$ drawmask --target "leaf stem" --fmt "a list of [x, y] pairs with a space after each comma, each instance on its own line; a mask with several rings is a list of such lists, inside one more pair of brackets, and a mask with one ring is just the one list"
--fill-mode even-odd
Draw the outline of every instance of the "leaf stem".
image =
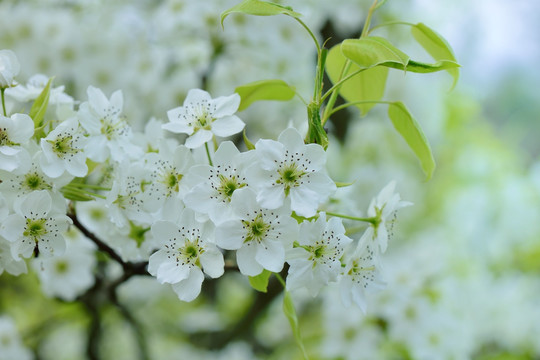
[[324, 101], [337, 87], [341, 87], [342, 84], [346, 81], [358, 74], [366, 70], [367, 70], [367, 68], [363, 68], [348, 75], [344, 78], [343, 78], [336, 83], [322, 96], [321, 101]]
[[367, 217], [369, 218], [356, 217], [347, 215], [339, 214], [331, 212], [326, 212], [326, 214], [331, 216], [338, 217], [346, 219], [364, 222], [368, 222], [374, 225], [376, 225], [379, 220], [377, 217]]
[[208, 144], [208, 142], [206, 142], [205, 145], [205, 147], [210, 166], [213, 166], [213, 163], [211, 158], [209, 149]]
[[1, 88], [0, 90], [1, 94], [1, 98], [3, 111], [5, 117], [6, 116], [7, 118], [7, 114], [5, 104], [5, 98], [4, 91], [5, 93], [5, 88]]
[[317, 53], [320, 54], [321, 50], [320, 44], [319, 43], [312, 31], [309, 28], [302, 20], [296, 17], [294, 17], [306, 30], [309, 34], [313, 40], [317, 48]]
[[[353, 105], [364, 104], [373, 104], [371, 103], [380, 104], [386, 104], [390, 105], [394, 103], [390, 101], [384, 101], [378, 100], [380, 101], [370, 100], [363, 100], [361, 101], [356, 101], [347, 103], [339, 106], [333, 109], [328, 115], [328, 117], [341, 110]], [[323, 122], [323, 124], [327, 119], [326, 117]]]
[[392, 22], [388, 22], [380, 24], [376, 26], [375, 26], [369, 30], [367, 35], [371, 34], [371, 33], [377, 29], [388, 26], [397, 25], [402, 25], [413, 26], [417, 25], [412, 23], [400, 21], [390, 21]]

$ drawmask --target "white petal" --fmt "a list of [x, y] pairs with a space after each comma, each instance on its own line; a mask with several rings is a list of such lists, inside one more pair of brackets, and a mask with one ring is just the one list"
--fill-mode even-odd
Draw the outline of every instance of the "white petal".
[[10, 117], [12, 118], [15, 126], [9, 132], [9, 136], [12, 141], [16, 143], [24, 143], [32, 137], [34, 133], [34, 124], [32, 120], [28, 115], [24, 114], [14, 114]]
[[257, 200], [262, 207], [269, 209], [276, 209], [282, 206], [284, 202], [285, 196], [284, 190], [283, 186], [273, 186], [261, 187], [258, 191], [257, 196]]
[[291, 203], [291, 207], [298, 215], [306, 217], [311, 217], [315, 215], [319, 204], [318, 194], [302, 186], [298, 187], [292, 188], [290, 192]]
[[248, 276], [255, 276], [259, 274], [263, 271], [263, 267], [255, 260], [256, 252], [257, 250], [255, 244], [246, 245], [237, 250], [236, 255], [237, 263], [241, 273]]
[[109, 102], [103, 92], [98, 88], [91, 86], [87, 87], [87, 93], [90, 105], [98, 115], [102, 117], [106, 115], [105, 113], [109, 106]]
[[228, 221], [221, 224], [216, 227], [215, 237], [215, 241], [218, 246], [224, 249], [231, 250], [235, 250], [241, 248], [244, 241], [244, 237], [246, 236], [246, 229], [244, 229], [242, 223], [236, 219], [232, 221]]
[[41, 255], [42, 254], [44, 258], [63, 255], [65, 251], [66, 247], [66, 242], [64, 238], [58, 234], [54, 234], [57, 236], [52, 236], [46, 235], [42, 237], [38, 243], [38, 247]]
[[39, 217], [43, 217], [48, 214], [51, 209], [52, 205], [52, 199], [47, 190], [42, 190], [40, 191], [35, 191], [29, 194], [26, 198], [21, 205], [21, 215], [25, 215], [31, 218]]
[[241, 101], [241, 97], [236, 93], [229, 96], [225, 96], [219, 97], [213, 100], [215, 107], [216, 105], [216, 110], [214, 114], [215, 118], [220, 118], [224, 116], [232, 115], [237, 111]]
[[189, 277], [182, 281], [171, 286], [178, 296], [180, 300], [184, 301], [189, 302], [193, 300], [200, 294], [202, 283], [204, 279], [204, 275], [199, 267], [193, 267], [190, 272]]
[[215, 248], [210, 248], [205, 251], [200, 257], [201, 264], [203, 269], [206, 274], [213, 278], [220, 277], [224, 272], [224, 263], [223, 254], [219, 250]]
[[297, 152], [302, 152], [305, 145], [302, 137], [296, 129], [291, 127], [286, 129], [279, 135], [278, 140], [281, 143], [285, 145], [285, 148], [294, 153]]
[[152, 225], [151, 230], [153, 237], [159, 244], [163, 244], [167, 242], [177, 234], [179, 230], [178, 226], [171, 222], [167, 221], [158, 221]]
[[5, 219], [0, 225], [0, 234], [7, 240], [11, 242], [18, 240], [22, 236], [25, 226], [25, 222], [24, 218], [17, 214], [12, 214]]
[[229, 141], [224, 141], [219, 145], [218, 149], [215, 154], [214, 159], [214, 163], [222, 165], [225, 164], [230, 164], [232, 159], [240, 153], [238, 149], [233, 142]]
[[174, 284], [186, 279], [189, 274], [189, 267], [180, 265], [176, 263], [175, 259], [169, 259], [158, 266], [156, 278], [161, 283], [167, 283]]
[[212, 123], [211, 128], [213, 133], [218, 136], [223, 137], [227, 137], [238, 133], [242, 131], [245, 127], [245, 123], [241, 119], [236, 116], [226, 116], [217, 119]]
[[199, 147], [211, 140], [213, 136], [213, 133], [208, 130], [200, 129], [197, 131], [192, 135], [188, 138], [186, 140], [185, 145], [187, 148], [194, 149]]
[[203, 90], [199, 89], [192, 89], [190, 90], [189, 90], [187, 95], [184, 101], [184, 105], [196, 103], [199, 103], [203, 101], [207, 101], [209, 102], [212, 100], [210, 94], [207, 92]]
[[277, 241], [265, 241], [258, 245], [255, 260], [265, 268], [273, 272], [278, 272], [282, 270], [284, 264], [285, 258], [285, 253], [283, 245]]

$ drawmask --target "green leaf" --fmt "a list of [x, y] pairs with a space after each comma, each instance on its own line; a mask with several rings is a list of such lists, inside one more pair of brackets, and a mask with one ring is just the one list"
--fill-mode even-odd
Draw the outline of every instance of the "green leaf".
[[82, 192], [78, 189], [71, 187], [68, 184], [60, 189], [60, 191], [66, 199], [76, 201], [88, 201], [95, 200], [95, 198], [86, 194]]
[[399, 102], [389, 103], [388, 114], [395, 128], [404, 139], [420, 161], [423, 170], [426, 175], [426, 180], [429, 180], [432, 176], [435, 167], [435, 163], [430, 146], [420, 126], [410, 113], [403, 103]]
[[[439, 34], [421, 22], [412, 26], [411, 31], [413, 36], [416, 40], [436, 61], [445, 60], [453, 61], [457, 63], [453, 50], [446, 40]], [[459, 78], [459, 69], [455, 68], [448, 68], [447, 70], [454, 79], [452, 88], [455, 86]]]
[[300, 18], [301, 14], [293, 11], [291, 7], [284, 6], [277, 4], [265, 1], [255, 0], [244, 0], [243, 2], [225, 11], [221, 15], [221, 23], [222, 27], [225, 19], [229, 14], [234, 13], [241, 13], [250, 15], [261, 16], [269, 16], [283, 14], [296, 18]]
[[437, 72], [443, 70], [457, 70], [460, 66], [459, 64], [453, 61], [449, 60], [440, 60], [435, 63], [431, 64], [410, 60], [404, 68], [401, 64], [396, 64], [392, 63], [386, 64], [386, 66], [406, 71], [418, 73], [428, 73]]
[[256, 276], [249, 276], [249, 281], [251, 286], [256, 290], [260, 292], [266, 293], [267, 292], [267, 288], [270, 276], [273, 273], [265, 269], [264, 269], [262, 273]]
[[260, 80], [262, 81], [257, 81], [247, 84], [239, 86], [234, 91], [239, 94], [241, 98], [241, 102], [238, 111], [244, 110], [254, 102], [264, 100], [268, 100], [287, 101], [292, 99], [296, 95], [295, 88], [289, 85], [285, 82], [281, 80]]
[[[377, 101], [383, 98], [385, 89], [386, 82], [389, 70], [387, 67], [377, 66], [361, 72], [343, 83], [340, 88], [339, 93], [347, 102], [351, 102], [371, 100]], [[329, 77], [333, 84], [337, 83], [340, 79], [341, 72], [347, 62], [347, 58], [342, 53], [339, 45], [335, 45], [329, 52], [326, 62], [326, 70]], [[367, 103], [355, 105], [361, 111], [361, 115], [365, 116], [376, 103]], [[350, 63], [349, 70], [341, 78], [343, 78], [361, 69], [354, 63]]]
[[342, 42], [341, 48], [343, 55], [352, 61], [361, 68], [368, 69], [378, 65], [389, 67], [411, 72], [420, 73], [429, 73], [444, 70], [449, 70], [456, 69], [461, 66], [453, 60], [443, 59], [431, 64], [410, 60], [409, 56], [402, 52], [385, 39], [378, 37], [366, 37], [359, 39], [348, 39]]
[[285, 290], [284, 293], [283, 306], [283, 310], [285, 315], [289, 321], [295, 340], [298, 346], [302, 352], [305, 359], [309, 359], [303, 343], [301, 336], [299, 327], [298, 320], [292, 299], [292, 298], [289, 292]]
[[349, 183], [341, 182], [335, 182], [335, 183], [338, 188], [343, 187], [347, 187], [352, 185], [356, 182], [355, 181], [353, 182], [347, 182]]
[[48, 106], [50, 94], [50, 89], [53, 78], [50, 78], [47, 83], [45, 87], [40, 94], [36, 99], [33, 104], [30, 111], [29, 116], [33, 119], [35, 128], [39, 128], [41, 126]]
[[406, 67], [409, 61], [409, 56], [404, 53], [391, 44], [388, 40], [380, 37], [371, 36], [358, 39], [347, 39], [342, 42], [341, 49], [344, 56], [352, 61], [361, 68], [370, 68], [379, 65], [390, 66], [390, 64], [394, 64], [394, 66], [401, 66]]
[[247, 149], [250, 150], [254, 150], [255, 148], [255, 146], [247, 137], [245, 129], [243, 131], [243, 139]]

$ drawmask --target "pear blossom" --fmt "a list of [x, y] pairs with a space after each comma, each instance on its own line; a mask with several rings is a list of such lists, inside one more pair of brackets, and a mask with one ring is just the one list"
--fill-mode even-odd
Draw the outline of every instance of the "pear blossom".
[[[15, 260], [11, 255], [10, 247], [10, 243], [1, 236], [0, 237], [0, 276], [4, 270], [13, 275], [18, 275], [22, 273], [26, 273], [27, 271], [26, 263], [22, 260]], [[9, 208], [5, 198], [3, 196], [0, 192], [0, 223], [3, 223], [9, 214]]]
[[22, 360], [29, 360], [34, 359], [34, 357], [29, 349], [25, 347], [13, 321], [8, 315], [0, 315], [0, 359], [13, 360], [13, 359]]
[[19, 207], [15, 209], [15, 213], [7, 217], [0, 227], [0, 234], [11, 242], [11, 249], [12, 255], [16, 260], [21, 255], [26, 258], [31, 256], [34, 253], [48, 257], [62, 254], [66, 246], [63, 234], [67, 229], [71, 221], [66, 215], [55, 210], [51, 197], [47, 191], [42, 190], [33, 192], [26, 197]]
[[86, 144], [85, 151], [88, 157], [94, 161], [101, 162], [105, 161], [109, 156], [115, 161], [120, 161], [128, 155], [133, 158], [136, 158], [142, 154], [142, 150], [131, 143], [131, 128], [127, 123], [126, 119], [121, 116], [123, 105], [123, 96], [120, 90], [114, 92], [109, 100], [100, 89], [90, 86], [87, 88], [88, 102], [81, 104], [78, 115], [81, 126], [88, 132], [88, 143]]
[[51, 258], [38, 258], [32, 259], [32, 265], [40, 280], [42, 289], [44, 294], [51, 297], [55, 296], [67, 301], [72, 301], [90, 287], [94, 284], [93, 269], [96, 263], [95, 250], [96, 246], [76, 230], [73, 228], [64, 234], [67, 241], [67, 247], [65, 253]]
[[230, 204], [233, 195], [236, 190], [248, 185], [245, 176], [245, 171], [247, 163], [246, 153], [241, 153], [231, 141], [222, 142], [215, 154], [213, 162], [213, 166], [202, 164], [191, 167], [185, 181], [194, 185], [184, 198], [184, 202], [186, 206], [201, 213], [207, 214], [212, 221], [217, 224], [232, 217]]
[[0, 184], [0, 190], [6, 198], [7, 202], [15, 207], [19, 206], [28, 194], [34, 191], [43, 190], [49, 191], [55, 207], [60, 211], [65, 210], [65, 200], [59, 190], [74, 178], [68, 172], [54, 179], [44, 174], [40, 164], [40, 158], [43, 154], [35, 143], [29, 143], [28, 149], [31, 159], [27, 165], [28, 169], [24, 172], [16, 174], [0, 170], [0, 178], [2, 181]]
[[23, 146], [30, 140], [34, 133], [34, 124], [31, 118], [27, 114], [17, 114], [7, 117], [0, 115], [0, 170], [24, 172], [28, 169], [28, 164], [30, 161], [30, 157], [27, 151]]
[[168, 146], [159, 146], [159, 153], [151, 153], [146, 156], [146, 168], [149, 173], [148, 184], [144, 186], [145, 198], [145, 207], [150, 211], [155, 211], [162, 209], [169, 211], [174, 211], [174, 209], [183, 207], [181, 200], [188, 189], [183, 179], [194, 162], [191, 152], [187, 147], [180, 145], [171, 150]]
[[395, 193], [396, 181], [392, 181], [386, 186], [385, 186], [377, 196], [373, 198], [368, 208], [367, 215], [375, 220], [366, 230], [365, 234], [366, 238], [370, 238], [374, 242], [383, 254], [386, 251], [388, 242], [388, 234], [387, 225], [394, 219], [389, 219], [398, 209], [412, 205], [412, 202], [401, 201], [399, 193]]
[[157, 278], [158, 282], [171, 284], [173, 289], [181, 300], [189, 302], [199, 295], [204, 277], [203, 272], [213, 278], [220, 277], [224, 272], [224, 260], [222, 254], [212, 241], [214, 227], [210, 222], [200, 223], [196, 220], [192, 210], [186, 209], [182, 213], [178, 224], [167, 221], [159, 221], [153, 224], [151, 230], [153, 237], [159, 245], [159, 250], [150, 256], [148, 269], [149, 273]]
[[[25, 85], [20, 84], [15, 87], [10, 88], [6, 90], [6, 95], [20, 102], [28, 102], [36, 99], [42, 92], [49, 80], [49, 78], [42, 74], [36, 74], [29, 79]], [[49, 105], [72, 105], [74, 101], [72, 97], [64, 93], [65, 87], [64, 85], [56, 87], [51, 87], [49, 98]]]
[[256, 145], [257, 162], [248, 169], [247, 174], [248, 181], [255, 187], [257, 194], [257, 200], [264, 208], [275, 209], [282, 206], [285, 198], [290, 198], [291, 208], [299, 215], [306, 217], [311, 217], [315, 215], [319, 204], [323, 203], [336, 189], [336, 185], [328, 175], [324, 167], [326, 162], [326, 154], [323, 148], [317, 144], [305, 144], [299, 132], [293, 128], [288, 128], [280, 134], [277, 141], [266, 139], [259, 140]]
[[84, 150], [87, 140], [79, 130], [79, 124], [77, 118], [73, 117], [61, 123], [44, 138], [41, 139], [41, 146], [43, 153], [40, 163], [44, 173], [53, 178], [58, 177], [66, 171], [75, 177], [83, 177], [87, 174], [88, 170], [86, 163], [86, 154]]
[[13, 86], [13, 80], [15, 76], [19, 73], [20, 69], [20, 65], [16, 56], [14, 52], [10, 50], [0, 50], [0, 88], [7, 88]]
[[340, 260], [343, 255], [345, 246], [353, 241], [345, 235], [345, 229], [340, 219], [335, 217], [327, 221], [325, 212], [321, 212], [317, 221], [304, 221], [300, 226], [298, 245], [294, 248], [287, 252], [286, 257], [290, 266], [287, 278], [287, 289], [289, 290], [302, 287], [306, 287], [310, 292], [312, 296], [316, 296], [322, 287], [332, 281], [335, 281], [342, 269]]
[[174, 133], [184, 133], [190, 136], [185, 141], [185, 146], [192, 149], [199, 147], [211, 140], [214, 135], [222, 137], [227, 137], [236, 134], [243, 130], [245, 123], [234, 114], [237, 110], [240, 104], [240, 96], [236, 93], [229, 96], [224, 96], [212, 99], [208, 92], [198, 89], [191, 89], [184, 101], [183, 106], [169, 110], [167, 114], [170, 122], [163, 125], [163, 128]]
[[216, 230], [216, 244], [222, 248], [229, 250], [236, 250], [237, 263], [242, 274], [252, 276], [258, 275], [265, 269], [275, 272], [281, 271], [285, 261], [285, 251], [291, 248], [298, 235], [298, 224], [290, 215], [290, 207], [286, 205], [280, 208], [271, 210], [262, 208], [256, 201], [256, 195], [251, 188], [243, 188], [235, 191], [232, 196], [231, 205], [235, 218], [217, 225]]
[[366, 310], [366, 295], [384, 287], [384, 283], [382, 277], [378, 252], [374, 248], [375, 245], [370, 241], [370, 234], [366, 230], [360, 239], [353, 252], [347, 252], [344, 261], [346, 265], [340, 279], [340, 290], [343, 303], [349, 307], [353, 301], [365, 314]]

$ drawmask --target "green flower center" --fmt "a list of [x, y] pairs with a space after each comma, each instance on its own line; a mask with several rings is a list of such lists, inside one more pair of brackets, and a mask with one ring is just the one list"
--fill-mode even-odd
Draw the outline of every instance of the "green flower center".
[[266, 236], [268, 231], [271, 227], [269, 224], [265, 223], [263, 219], [261, 214], [259, 214], [250, 222], [242, 221], [244, 225], [247, 230], [247, 234], [246, 238], [244, 242], [248, 242], [254, 240], [259, 242]]
[[234, 191], [245, 186], [247, 184], [239, 182], [235, 175], [228, 178], [221, 174], [219, 175], [220, 181], [220, 183], [218, 188], [218, 192], [224, 196], [226, 200], [230, 201]]
[[293, 163], [294, 164], [289, 164], [278, 170], [280, 177], [276, 182], [278, 184], [283, 184], [285, 187], [285, 192], [286, 196], [288, 196], [291, 188], [299, 186], [299, 181], [306, 173], [303, 171], [299, 170], [297, 165]]
[[31, 173], [29, 173], [25, 175], [23, 183], [23, 186], [30, 190], [50, 190], [52, 187], [44, 181], [42, 177], [40, 176], [35, 172]]
[[76, 153], [80, 150], [72, 147], [73, 137], [68, 135], [68, 136], [59, 137], [54, 140], [48, 140], [48, 141], [52, 146], [53, 151], [59, 156], [67, 154], [71, 154]]
[[193, 241], [186, 239], [184, 246], [178, 249], [179, 254], [177, 260], [184, 262], [184, 261], [189, 264], [195, 265], [200, 267], [200, 261], [199, 256], [203, 254], [204, 250], [199, 245], [199, 240], [197, 239]]
[[57, 274], [63, 274], [67, 272], [69, 267], [67, 262], [65, 261], [58, 261], [55, 266], [55, 270]]
[[0, 146], [9, 146], [18, 145], [10, 141], [10, 140], [7, 133], [7, 128], [0, 128]]
[[37, 242], [43, 235], [47, 234], [47, 230], [45, 225], [46, 221], [46, 219], [42, 218], [40, 219], [26, 219], [26, 225], [25, 230], [22, 234], [26, 237], [30, 237]]

